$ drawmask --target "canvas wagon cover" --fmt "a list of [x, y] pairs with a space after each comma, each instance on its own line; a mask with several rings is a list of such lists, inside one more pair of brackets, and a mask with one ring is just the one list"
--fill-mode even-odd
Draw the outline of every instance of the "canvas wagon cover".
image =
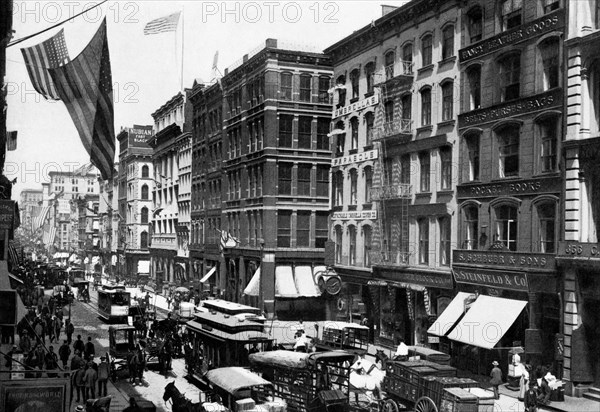
[[308, 354], [300, 352], [296, 352], [284, 350], [275, 350], [277, 351], [260, 352], [249, 355], [249, 359], [252, 364], [286, 367], [290, 368], [301, 369], [306, 368], [308, 364]]
[[270, 385], [272, 384], [268, 381], [250, 371], [241, 367], [225, 367], [211, 370], [207, 372], [206, 377], [210, 383], [223, 389], [229, 393], [233, 394], [242, 389], [263, 385]]

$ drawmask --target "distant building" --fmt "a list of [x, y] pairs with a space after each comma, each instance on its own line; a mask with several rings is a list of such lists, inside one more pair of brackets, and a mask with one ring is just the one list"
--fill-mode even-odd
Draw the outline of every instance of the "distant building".
[[43, 191], [40, 189], [23, 189], [20, 194], [19, 207], [21, 223], [21, 227], [28, 232], [31, 228], [32, 220], [33, 213], [35, 209], [41, 205], [43, 198]]

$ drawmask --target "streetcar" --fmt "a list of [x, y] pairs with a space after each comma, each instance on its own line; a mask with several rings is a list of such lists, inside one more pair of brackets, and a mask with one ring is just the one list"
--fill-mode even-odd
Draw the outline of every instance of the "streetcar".
[[120, 321], [126, 320], [129, 314], [130, 302], [130, 292], [127, 292], [124, 287], [122, 289], [118, 288], [105, 287], [98, 291], [98, 311], [101, 318], [107, 321], [111, 321], [115, 320]]

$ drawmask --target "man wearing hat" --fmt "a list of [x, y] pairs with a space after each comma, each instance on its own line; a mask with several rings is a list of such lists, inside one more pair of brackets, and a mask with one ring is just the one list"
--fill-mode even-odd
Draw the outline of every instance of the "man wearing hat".
[[502, 373], [499, 367], [498, 368], [499, 364], [496, 360], [492, 362], [493, 368], [490, 374], [491, 378], [490, 383], [492, 385], [494, 393], [495, 399], [499, 399], [499, 391], [498, 389], [500, 384], [502, 384]]
[[98, 373], [97, 371], [98, 379], [98, 397], [107, 396], [107, 381], [109, 377], [109, 367], [106, 356], [102, 356], [100, 365], [98, 365]]
[[75, 410], [75, 412], [84, 412], [85, 410], [84, 406], [82, 405], [78, 405]]
[[93, 367], [93, 362], [89, 361], [87, 365], [88, 367], [86, 371], [84, 376], [85, 388], [85, 393], [84, 400], [91, 399], [95, 398], [95, 389], [98, 378], [97, 372]]
[[537, 400], [538, 395], [537, 391], [535, 387], [536, 384], [534, 379], [531, 379], [529, 383], [529, 387], [524, 396], [524, 402], [525, 412], [537, 412], [538, 398]]

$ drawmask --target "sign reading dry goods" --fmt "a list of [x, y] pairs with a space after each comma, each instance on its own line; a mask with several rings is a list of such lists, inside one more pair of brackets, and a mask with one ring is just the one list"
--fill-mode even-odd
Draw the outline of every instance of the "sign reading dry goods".
[[553, 177], [549, 178], [541, 178], [521, 180], [513, 180], [506, 182], [498, 182], [482, 184], [465, 184], [457, 186], [457, 199], [465, 198], [469, 199], [476, 198], [489, 197], [508, 196], [537, 195], [543, 193], [559, 193], [561, 189], [561, 180]]
[[514, 29], [476, 43], [460, 50], [459, 55], [461, 63], [495, 51], [503, 47], [520, 42], [550, 31], [555, 30], [560, 27], [564, 26], [564, 14], [563, 10], [558, 10], [533, 21], [520, 26]]
[[379, 104], [379, 94], [375, 94], [367, 98], [356, 102], [338, 109], [334, 110], [333, 114], [333, 118], [336, 118], [340, 116], [344, 115], [372, 106]]
[[332, 220], [352, 220], [377, 219], [377, 210], [367, 210], [365, 211], [358, 211], [338, 212], [334, 212], [332, 216]]
[[547, 254], [519, 252], [489, 251], [453, 250], [453, 263], [463, 265], [474, 265], [491, 266], [508, 267], [526, 269], [546, 269], [553, 270], [555, 266], [554, 254]]
[[499, 104], [491, 107], [472, 111], [459, 115], [459, 128], [461, 128], [503, 119], [509, 117], [521, 115], [553, 107], [561, 104], [562, 100], [562, 88], [557, 88], [550, 91], [533, 96]]
[[528, 291], [528, 285], [526, 273], [520, 272], [501, 271], [476, 268], [461, 268], [453, 267], [454, 280], [458, 283], [464, 283], [503, 289], [526, 291]]

